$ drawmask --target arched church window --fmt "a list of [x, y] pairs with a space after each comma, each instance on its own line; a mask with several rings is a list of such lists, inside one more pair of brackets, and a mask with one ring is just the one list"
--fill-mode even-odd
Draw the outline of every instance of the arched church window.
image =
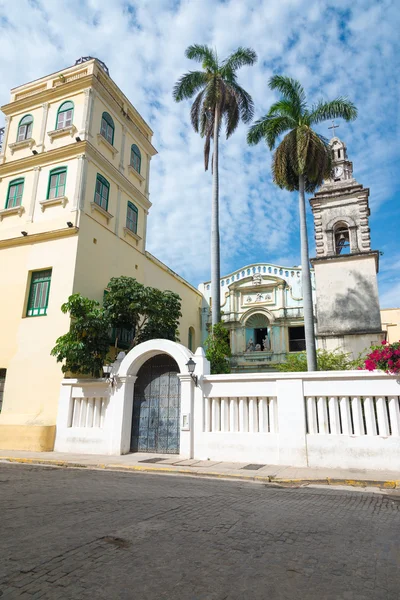
[[341, 151], [339, 148], [337, 152], [338, 158], [341, 158]]
[[224, 286], [224, 282], [225, 283], [223, 279], [221, 282], [221, 286]]
[[268, 272], [271, 273], [272, 272], [272, 268], [270, 267], [268, 267]]
[[335, 248], [335, 254], [339, 255], [342, 254], [349, 254], [351, 250], [350, 249], [350, 238], [348, 226], [344, 223], [340, 223], [336, 225], [334, 230]]
[[247, 274], [250, 275], [250, 271], [251, 273], [250, 269], [247, 269]]

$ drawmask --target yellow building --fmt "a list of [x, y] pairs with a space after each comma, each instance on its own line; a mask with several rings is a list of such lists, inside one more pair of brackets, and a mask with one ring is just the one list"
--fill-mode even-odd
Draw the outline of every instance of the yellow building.
[[6, 120], [0, 156], [0, 282], [0, 396], [3, 400], [0, 416], [0, 448], [52, 450], [54, 440], [57, 405], [62, 374], [60, 366], [49, 353], [57, 338], [68, 331], [70, 319], [59, 310], [70, 294], [77, 293], [101, 301], [110, 277], [122, 275], [132, 276], [145, 285], [175, 291], [182, 299], [182, 316], [180, 324], [180, 341], [194, 349], [200, 338], [201, 293], [146, 251], [147, 216], [150, 208], [149, 191], [150, 160], [157, 153], [152, 144], [152, 130], [109, 76], [108, 69], [102, 62], [88, 57], [77, 61], [74, 66], [13, 89], [10, 102], [2, 107]]
[[387, 332], [386, 339], [391, 343], [400, 341], [400, 308], [389, 308], [385, 309], [381, 309], [381, 314], [382, 324], [383, 330]]

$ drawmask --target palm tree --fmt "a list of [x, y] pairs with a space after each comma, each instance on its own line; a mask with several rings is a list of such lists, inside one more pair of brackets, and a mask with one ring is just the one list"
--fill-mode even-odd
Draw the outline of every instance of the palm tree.
[[347, 98], [341, 97], [329, 102], [320, 101], [311, 107], [307, 105], [305, 92], [299, 81], [280, 75], [274, 75], [269, 82], [269, 87], [280, 92], [281, 98], [271, 106], [269, 112], [251, 126], [247, 136], [248, 143], [254, 145], [264, 139], [271, 151], [275, 146], [278, 137], [288, 131], [276, 149], [273, 157], [272, 168], [274, 182], [281, 188], [299, 192], [299, 205], [302, 277], [303, 288], [305, 333], [308, 371], [317, 371], [310, 267], [306, 220], [305, 192], [313, 192], [331, 173], [331, 151], [328, 141], [312, 129], [313, 126], [330, 119], [341, 118], [349, 122], [357, 117], [357, 109]]
[[229, 138], [236, 129], [240, 121], [248, 123], [252, 120], [254, 109], [252, 98], [237, 82], [236, 72], [241, 66], [252, 65], [258, 60], [256, 54], [252, 49], [240, 47], [224, 61], [219, 62], [216, 51], [204, 45], [190, 45], [185, 52], [186, 57], [202, 63], [202, 70], [188, 72], [179, 79], [173, 89], [173, 96], [176, 102], [191, 98], [197, 94], [191, 108], [191, 122], [195, 131], [205, 138], [204, 149], [204, 160], [205, 170], [208, 169], [211, 140], [213, 140], [212, 171], [213, 179], [211, 228], [211, 286], [212, 308], [212, 326], [216, 325], [220, 320], [220, 253], [219, 230], [219, 180], [218, 163], [219, 137], [223, 120], [225, 125], [226, 137]]

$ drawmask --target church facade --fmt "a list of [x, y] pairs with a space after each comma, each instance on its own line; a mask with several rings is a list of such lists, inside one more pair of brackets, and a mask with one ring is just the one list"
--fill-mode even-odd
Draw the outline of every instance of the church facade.
[[[284, 361], [287, 353], [305, 350], [303, 306], [301, 278], [301, 267], [288, 267], [265, 263], [246, 266], [220, 279], [222, 318], [230, 333], [230, 340], [232, 355], [232, 367], [234, 371], [255, 371], [276, 370], [276, 365]], [[202, 334], [203, 340], [207, 337], [211, 319], [210, 282], [205, 282], [198, 287], [203, 296], [202, 319]], [[314, 275], [312, 271], [312, 283], [314, 288]]]

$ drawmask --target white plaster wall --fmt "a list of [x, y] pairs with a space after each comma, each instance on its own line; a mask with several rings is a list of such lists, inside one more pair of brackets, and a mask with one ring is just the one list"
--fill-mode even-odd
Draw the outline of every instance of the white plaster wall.
[[314, 263], [316, 283], [317, 333], [321, 334], [328, 333], [343, 334], [367, 332], [377, 332], [381, 330], [381, 325], [377, 283], [375, 256], [366, 254], [365, 255], [344, 257], [340, 260], [328, 260]]
[[194, 458], [202, 460], [213, 460], [231, 462], [250, 462], [258, 464], [279, 464], [278, 434], [264, 433], [229, 433], [219, 432], [213, 433], [205, 432], [200, 436], [195, 448]]

